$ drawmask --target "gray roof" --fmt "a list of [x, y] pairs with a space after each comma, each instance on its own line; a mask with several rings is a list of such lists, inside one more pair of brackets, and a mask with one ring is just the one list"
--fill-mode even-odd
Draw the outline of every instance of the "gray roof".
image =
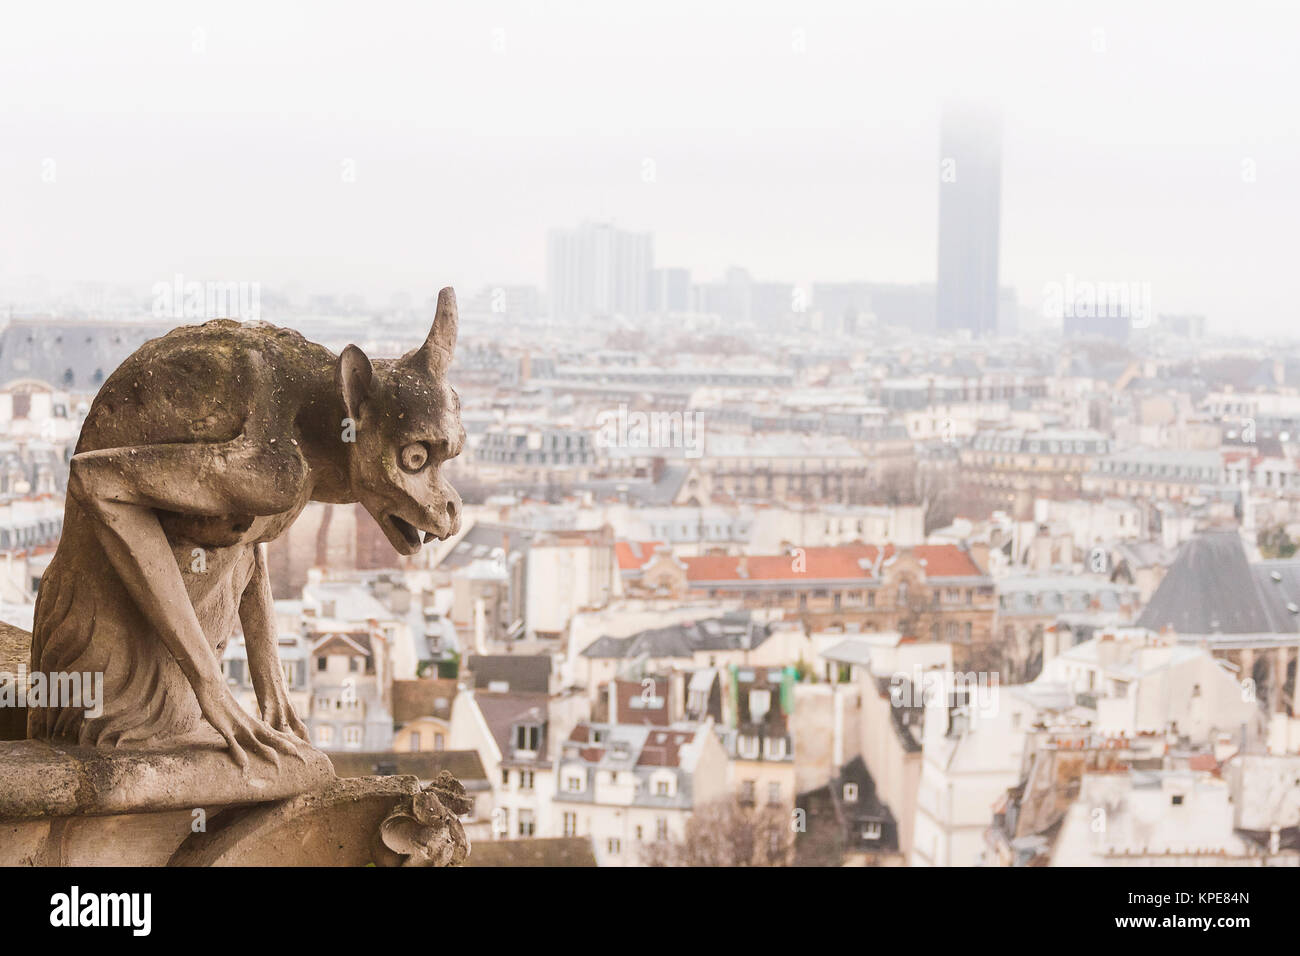
[[1209, 531], [1186, 543], [1136, 624], [1154, 630], [1168, 627], [1180, 634], [1243, 634], [1296, 633], [1300, 630], [1295, 616], [1286, 606], [1289, 601], [1300, 607], [1300, 561], [1271, 561], [1250, 565], [1237, 531]]
[[15, 321], [0, 332], [0, 382], [28, 378], [42, 380], [56, 387], [85, 392], [97, 391], [101, 383], [132, 353], [145, 342], [162, 335], [176, 323], [130, 323], [42, 320], [38, 321]]
[[526, 528], [483, 522], [476, 522], [438, 563], [436, 567], [453, 570], [466, 567], [476, 560], [490, 559], [496, 550], [503, 554], [508, 540], [510, 552], [526, 554], [537, 532]]
[[608, 659], [661, 658], [689, 658], [699, 651], [715, 651], [757, 648], [771, 635], [770, 625], [752, 621], [747, 614], [740, 613], [646, 630], [626, 637], [602, 636], [581, 652], [583, 657]]

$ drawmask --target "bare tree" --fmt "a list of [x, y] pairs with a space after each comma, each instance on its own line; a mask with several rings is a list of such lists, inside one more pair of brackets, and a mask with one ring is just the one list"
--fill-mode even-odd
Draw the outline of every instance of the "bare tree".
[[660, 841], [648, 845], [642, 852], [643, 861], [649, 866], [717, 867], [722, 866], [784, 866], [790, 864], [793, 856], [793, 829], [790, 814], [781, 808], [747, 806], [736, 797], [700, 806], [689, 818], [681, 839]]

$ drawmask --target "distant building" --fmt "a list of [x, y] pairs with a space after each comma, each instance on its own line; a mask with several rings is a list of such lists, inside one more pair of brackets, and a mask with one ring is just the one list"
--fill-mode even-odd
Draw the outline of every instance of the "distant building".
[[658, 313], [672, 313], [692, 311], [690, 270], [682, 268], [652, 269], [649, 291], [649, 310]]
[[941, 334], [965, 330], [979, 336], [995, 333], [998, 328], [999, 290], [999, 252], [1001, 161], [1001, 117], [993, 108], [971, 103], [948, 103], [943, 108], [940, 135], [940, 213], [936, 328]]
[[603, 866], [641, 865], [647, 845], [682, 839], [692, 809], [725, 797], [728, 759], [710, 719], [695, 728], [683, 729], [638, 725], [579, 723], [563, 743], [557, 762], [554, 808], [564, 837], [590, 836], [598, 862]]
[[652, 236], [648, 233], [634, 233], [621, 230], [608, 223], [584, 223], [574, 229], [553, 229], [548, 237], [548, 288], [551, 318], [563, 320], [580, 320], [616, 316], [640, 316], [647, 311], [650, 301], [650, 276], [653, 264]]

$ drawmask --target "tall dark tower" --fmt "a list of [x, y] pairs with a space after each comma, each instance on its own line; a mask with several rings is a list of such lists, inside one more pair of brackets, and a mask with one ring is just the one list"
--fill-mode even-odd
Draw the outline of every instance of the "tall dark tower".
[[940, 138], [940, 203], [936, 313], [936, 329], [941, 333], [967, 329], [977, 336], [994, 333], [998, 330], [1001, 126], [1001, 117], [995, 106], [955, 101], [943, 105]]

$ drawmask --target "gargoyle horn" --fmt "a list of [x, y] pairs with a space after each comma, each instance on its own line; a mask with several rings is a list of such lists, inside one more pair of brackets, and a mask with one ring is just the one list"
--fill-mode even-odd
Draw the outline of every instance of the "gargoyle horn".
[[403, 358], [403, 363], [420, 368], [426, 368], [434, 375], [439, 377], [445, 373], [454, 353], [458, 329], [458, 313], [454, 290], [450, 286], [441, 290], [438, 297], [436, 313], [431, 329], [426, 340], [420, 347]]

